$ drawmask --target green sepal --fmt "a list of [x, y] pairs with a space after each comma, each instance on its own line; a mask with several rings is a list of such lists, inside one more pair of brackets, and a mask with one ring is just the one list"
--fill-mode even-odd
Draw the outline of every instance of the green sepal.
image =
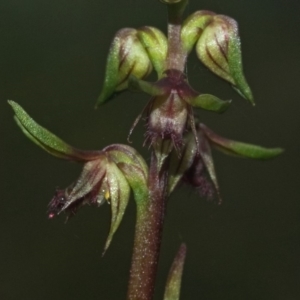
[[184, 265], [186, 254], [186, 245], [182, 243], [172, 264], [171, 268], [169, 272], [166, 287], [165, 286], [164, 300], [179, 300], [180, 298], [180, 293], [182, 277]]
[[112, 161], [115, 163], [122, 172], [129, 184], [133, 191], [135, 200], [137, 204], [144, 201], [148, 201], [148, 185], [147, 187], [148, 179], [148, 167], [142, 156], [133, 148], [129, 146], [120, 144], [115, 144], [107, 147], [104, 150]]
[[8, 101], [16, 114], [14, 118], [17, 124], [28, 138], [40, 147], [52, 155], [60, 158], [77, 161], [86, 161], [96, 159], [99, 155], [99, 151], [85, 151], [79, 150], [69, 145], [52, 133], [34, 121], [19, 104], [11, 100]]
[[147, 181], [145, 181], [145, 178], [142, 173], [140, 168], [134, 165], [127, 164], [123, 163], [118, 163], [117, 165], [120, 170], [121, 170], [129, 184], [133, 192], [134, 198], [135, 201], [137, 206], [144, 205], [149, 201], [149, 192], [147, 184]]
[[122, 172], [114, 162], [110, 162], [107, 166], [107, 170], [106, 177], [108, 189], [111, 208], [111, 224], [108, 236], [105, 245], [103, 253], [107, 250], [111, 242], [113, 237], [119, 226], [121, 222], [129, 200], [130, 196], [130, 187], [127, 180]]
[[138, 33], [137, 34], [139, 39], [143, 45], [146, 50], [154, 68], [157, 72], [158, 78], [161, 78], [164, 70], [166, 61], [168, 46], [168, 42], [166, 37], [163, 32], [156, 28], [148, 26], [145, 26], [138, 29]]
[[125, 28], [118, 31], [114, 38], [110, 48], [107, 60], [105, 76], [103, 87], [100, 95], [97, 100], [96, 107], [111, 99], [115, 94], [127, 89], [128, 85], [128, 79], [131, 74], [139, 78], [143, 78], [150, 74], [152, 70], [152, 65], [147, 53], [147, 52], [137, 36], [137, 30], [132, 28]]
[[211, 111], [222, 113], [227, 110], [231, 103], [231, 99], [226, 101], [220, 99], [215, 96], [208, 94], [202, 94], [188, 101], [194, 107], [200, 108]]
[[213, 146], [214, 146], [219, 150], [225, 153], [241, 157], [264, 160], [273, 158], [285, 151], [281, 148], [267, 148], [259, 146], [241, 142], [231, 140], [220, 136], [215, 133], [210, 129], [203, 124], [200, 124], [201, 128], [206, 136]]
[[132, 75], [129, 78], [128, 83], [128, 87], [131, 91], [138, 92], [144, 92], [152, 96], [156, 96], [164, 94], [164, 89], [158, 86], [157, 84], [149, 82], [139, 79]]
[[190, 53], [201, 34], [207, 25], [213, 20], [213, 16], [216, 14], [210, 11], [202, 10], [201, 11], [197, 11], [189, 16], [183, 23], [181, 31], [181, 37], [182, 45], [184, 49], [187, 53]]
[[190, 132], [186, 137], [184, 142], [184, 146], [179, 157], [175, 150], [172, 152], [170, 160], [169, 178], [168, 185], [168, 196], [173, 191], [182, 178], [183, 176], [186, 172], [192, 165], [194, 161], [196, 155], [198, 151], [197, 146], [194, 135]]
[[136, 167], [140, 169], [140, 170], [143, 175], [144, 180], [147, 181], [148, 173], [148, 167], [145, 161], [141, 155], [135, 149], [130, 146], [122, 144], [112, 144], [103, 149], [116, 164], [123, 163], [136, 166]]
[[166, 160], [169, 156], [171, 152], [174, 148], [174, 144], [173, 144], [172, 140], [168, 139], [157, 138], [155, 143], [153, 144], [153, 148], [157, 162], [158, 170], [160, 171], [162, 168]]

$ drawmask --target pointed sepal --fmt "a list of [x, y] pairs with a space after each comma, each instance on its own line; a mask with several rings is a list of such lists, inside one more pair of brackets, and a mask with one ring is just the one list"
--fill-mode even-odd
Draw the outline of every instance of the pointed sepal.
[[180, 293], [183, 270], [186, 256], [186, 245], [182, 243], [173, 262], [171, 268], [169, 272], [166, 286], [164, 296], [164, 300], [179, 300], [180, 298]]
[[179, 157], [177, 152], [173, 150], [170, 160], [169, 178], [168, 187], [168, 196], [173, 191], [183, 177], [186, 172], [190, 169], [194, 161], [198, 151], [196, 142], [194, 137], [192, 133], [189, 133], [184, 141], [184, 146], [181, 152], [181, 154]]
[[226, 154], [230, 154], [241, 157], [256, 159], [264, 160], [273, 158], [285, 151], [281, 148], [267, 148], [255, 145], [240, 142], [232, 140], [222, 137], [218, 135], [202, 123], [200, 126], [203, 132], [212, 145]]
[[14, 111], [15, 115], [14, 119], [25, 135], [32, 141], [40, 147], [52, 155], [60, 158], [77, 161], [86, 161], [97, 158], [100, 152], [96, 151], [85, 151], [79, 150], [73, 147], [66, 143], [55, 135], [34, 121], [19, 104], [11, 100], [8, 101]]
[[233, 86], [240, 94], [254, 105], [253, 95], [243, 74], [241, 52], [240, 40], [238, 32], [238, 27], [236, 21], [226, 16], [220, 15], [215, 15], [211, 23], [209, 23], [202, 33], [196, 45], [196, 51], [199, 59], [214, 73], [232, 84]]
[[213, 95], [207, 94], [202, 94], [198, 96], [189, 100], [189, 103], [194, 107], [201, 108], [206, 110], [213, 111], [218, 113], [222, 113], [227, 110], [231, 103], [231, 99], [226, 101], [220, 99]]
[[101, 104], [112, 98], [116, 94], [128, 88], [128, 79], [131, 74], [138, 78], [143, 78], [150, 74], [152, 70], [152, 65], [146, 50], [138, 38], [136, 29], [128, 28], [124, 28], [117, 32], [112, 43], [110, 48], [106, 66], [105, 78], [102, 91], [97, 101], [96, 106]]
[[112, 162], [108, 164], [107, 169], [106, 179], [107, 189], [106, 195], [107, 199], [110, 203], [111, 207], [111, 224], [108, 236], [105, 245], [103, 255], [109, 246], [115, 233], [117, 230], [123, 218], [124, 213], [129, 201], [130, 193], [130, 187], [127, 180], [122, 172], [115, 163]]
[[214, 186], [214, 188], [217, 193], [219, 199], [219, 203], [223, 202], [222, 201], [220, 194], [219, 186], [217, 178], [213, 159], [210, 145], [206, 137], [202, 131], [198, 130], [199, 149], [199, 153], [202, 161], [208, 173], [209, 177], [212, 182]]

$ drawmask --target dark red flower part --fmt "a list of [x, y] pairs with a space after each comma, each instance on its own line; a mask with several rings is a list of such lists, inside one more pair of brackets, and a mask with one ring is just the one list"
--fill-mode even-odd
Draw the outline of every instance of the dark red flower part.
[[202, 159], [201, 159], [200, 155], [197, 155], [192, 165], [189, 170], [188, 169], [183, 178], [183, 181], [188, 184], [195, 188], [196, 188], [197, 192], [199, 192], [200, 196], [207, 198], [209, 200], [213, 199], [216, 193], [216, 191], [212, 183], [209, 179], [209, 176], [206, 169]]
[[[207, 94], [201, 94], [193, 89], [188, 83], [186, 75], [181, 71], [174, 69], [170, 69], [163, 72], [163, 77], [154, 83], [143, 81], [131, 76], [129, 82], [129, 87], [135, 91], [142, 91], [152, 96], [145, 109], [147, 130], [145, 134], [146, 138], [145, 142], [155, 147], [160, 145], [163, 140], [170, 140], [179, 155], [183, 144], [183, 136], [186, 131], [191, 130], [194, 136], [196, 143], [198, 144], [194, 118], [193, 107], [201, 108], [207, 110], [218, 112], [222, 112], [228, 108], [230, 101], [223, 101], [214, 96]], [[135, 121], [130, 131], [129, 136], [140, 119], [143, 113], [143, 111]]]
[[188, 98], [197, 96], [196, 94], [187, 83], [185, 74], [184, 74], [178, 70], [172, 69], [164, 72], [165, 77], [164, 77], [154, 84], [158, 89], [163, 91], [162, 94], [152, 97], [147, 107], [146, 116], [147, 114], [147, 124], [146, 141], [151, 145], [156, 143], [160, 140], [171, 140], [176, 150], [178, 150], [182, 147], [183, 141], [183, 135], [186, 130], [188, 123], [192, 117], [190, 105], [187, 101]]
[[55, 217], [59, 214], [66, 203], [66, 199], [65, 190], [61, 190], [57, 189], [54, 196], [50, 202], [48, 206], [48, 212], [47, 210], [48, 217], [49, 219], [53, 219]]

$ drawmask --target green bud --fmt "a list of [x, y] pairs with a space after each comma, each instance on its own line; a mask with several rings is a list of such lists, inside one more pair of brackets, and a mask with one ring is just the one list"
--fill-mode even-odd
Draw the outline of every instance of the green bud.
[[226, 16], [217, 15], [213, 17], [213, 21], [206, 26], [201, 35], [196, 45], [196, 51], [199, 59], [214, 73], [231, 83], [236, 90], [245, 98], [254, 104], [252, 93], [243, 74], [242, 66], [240, 42], [237, 24], [234, 20]]
[[165, 68], [166, 59], [167, 55], [168, 44], [166, 36], [158, 29], [154, 27], [146, 26], [138, 29], [138, 37], [142, 44], [146, 50], [151, 61], [153, 66], [157, 73], [159, 78], [161, 77]]
[[152, 70], [152, 65], [147, 52], [137, 36], [138, 31], [131, 28], [126, 28], [117, 32], [116, 36], [115, 36], [109, 51], [106, 68], [104, 84], [96, 105], [102, 104], [111, 98], [115, 94], [128, 88], [128, 79], [131, 74], [138, 78], [143, 78], [150, 74]]
[[188, 53], [190, 53], [194, 46], [197, 41], [208, 24], [212, 22], [213, 18], [216, 14], [210, 11], [202, 10], [194, 13], [189, 16], [184, 22], [182, 26], [181, 33], [181, 37], [182, 43], [184, 50]]

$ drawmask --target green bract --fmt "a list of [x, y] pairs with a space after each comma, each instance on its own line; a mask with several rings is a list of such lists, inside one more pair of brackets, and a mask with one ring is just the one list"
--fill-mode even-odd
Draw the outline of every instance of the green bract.
[[168, 277], [164, 295], [164, 300], [179, 300], [180, 298], [180, 294], [181, 282], [183, 270], [186, 254], [186, 245], [182, 244], [179, 249], [171, 267]]

